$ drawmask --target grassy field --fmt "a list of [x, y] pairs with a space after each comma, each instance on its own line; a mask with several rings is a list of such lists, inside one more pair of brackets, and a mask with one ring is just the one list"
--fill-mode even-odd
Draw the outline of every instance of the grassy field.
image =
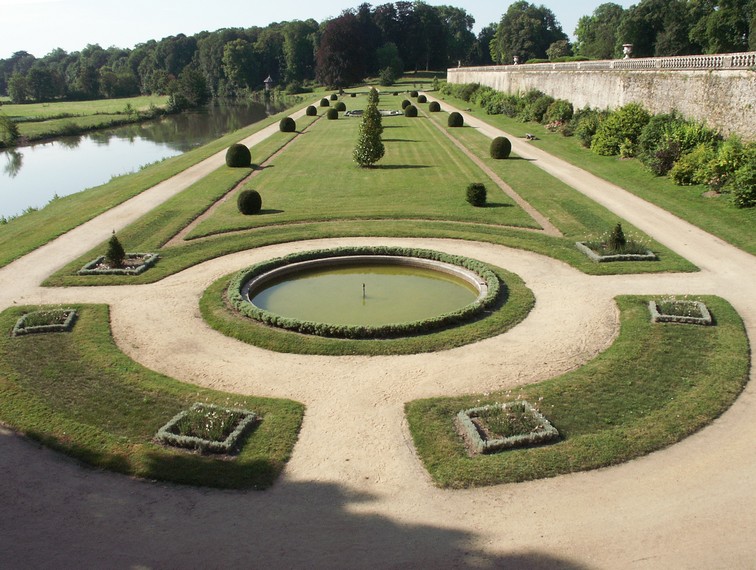
[[669, 211], [708, 232], [752, 254], [756, 254], [756, 208], [738, 209], [726, 197], [710, 198], [703, 196], [707, 188], [700, 186], [677, 186], [669, 178], [656, 176], [646, 169], [638, 159], [622, 160], [617, 157], [600, 156], [583, 147], [576, 137], [564, 137], [558, 133], [551, 133], [542, 125], [535, 123], [524, 123], [503, 115], [487, 115], [484, 110], [470, 103], [445, 95], [438, 96], [461, 109], [472, 108], [471, 114], [517, 137], [521, 137], [528, 133], [535, 134], [539, 139], [530, 143], [540, 148], [621, 187], [638, 196]]
[[[407, 403], [405, 407], [410, 429], [418, 453], [437, 486], [459, 488], [524, 481], [617, 464], [670, 445], [700, 429], [724, 412], [739, 394], [748, 378], [749, 362], [748, 340], [740, 317], [726, 301], [715, 297], [702, 297], [716, 319], [716, 326], [657, 324], [651, 323], [647, 306], [649, 297], [627, 297], [617, 298], [621, 313], [621, 333], [611, 347], [582, 368], [559, 377], [508, 392], [422, 400]], [[560, 432], [561, 440], [554, 444], [470, 457], [452, 421], [459, 410], [516, 400], [520, 397], [536, 405]]]
[[45, 121], [65, 117], [83, 117], [101, 114], [107, 115], [120, 114], [126, 114], [128, 104], [135, 111], [139, 112], [149, 110], [151, 106], [164, 107], [168, 100], [167, 96], [153, 95], [128, 98], [81, 101], [17, 104], [5, 103], [0, 110], [11, 118], [20, 122], [35, 121]]
[[[144, 478], [211, 487], [264, 489], [273, 483], [291, 454], [303, 416], [304, 407], [294, 401], [244, 396], [210, 390], [177, 381], [149, 370], [132, 361], [117, 348], [110, 333], [107, 306], [78, 305], [79, 317], [71, 333], [32, 334], [22, 337], [0, 336], [0, 417], [4, 424], [50, 447], [64, 452], [90, 465]], [[207, 455], [183, 452], [153, 442], [158, 429], [180, 411], [188, 408], [195, 402], [252, 410], [262, 417], [260, 423], [246, 438], [237, 456], [230, 461]], [[39, 307], [15, 307], [0, 314], [0, 329], [7, 332], [24, 312]]]

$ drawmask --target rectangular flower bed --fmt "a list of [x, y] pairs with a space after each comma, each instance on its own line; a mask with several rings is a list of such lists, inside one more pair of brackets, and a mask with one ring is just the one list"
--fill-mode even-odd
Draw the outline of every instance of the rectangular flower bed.
[[118, 268], [109, 267], [104, 261], [105, 256], [100, 256], [94, 260], [88, 263], [77, 272], [80, 275], [139, 275], [151, 267], [157, 262], [159, 255], [151, 253], [125, 253], [124, 267]]
[[712, 325], [713, 321], [712, 317], [707, 307], [703, 302], [690, 300], [683, 300], [669, 299], [671, 300], [657, 301], [653, 300], [649, 302], [649, 309], [651, 316], [653, 322], [668, 322], [707, 325]]
[[461, 411], [456, 416], [457, 428], [464, 439], [471, 454], [487, 454], [513, 448], [538, 445], [559, 439], [559, 434], [556, 428], [537, 410], [527, 401], [521, 400], [502, 404], [494, 404]]
[[593, 261], [598, 262], [629, 261], [654, 261], [658, 259], [656, 255], [652, 251], [647, 250], [643, 253], [629, 253], [605, 255], [600, 254], [596, 252], [587, 245], [586, 242], [576, 242], [576, 247]]
[[76, 310], [72, 309], [50, 309], [52, 310], [35, 311], [24, 314], [16, 323], [12, 330], [12, 336], [19, 336], [38, 333], [61, 332], [66, 332], [71, 330], [74, 324], [76, 317]]
[[206, 403], [195, 403], [191, 408], [180, 412], [161, 428], [156, 435], [156, 439], [163, 444], [213, 453], [230, 453], [237, 445], [243, 436], [259, 419], [257, 414], [248, 410], [226, 408]]

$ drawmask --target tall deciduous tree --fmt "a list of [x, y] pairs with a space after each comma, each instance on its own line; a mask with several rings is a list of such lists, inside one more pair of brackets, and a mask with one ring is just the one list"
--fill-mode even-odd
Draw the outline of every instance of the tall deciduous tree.
[[354, 14], [350, 12], [345, 12], [340, 16], [326, 23], [316, 53], [316, 77], [321, 83], [330, 87], [344, 87], [359, 82], [364, 78], [366, 71], [365, 53], [362, 47], [359, 22]]
[[594, 59], [610, 59], [619, 55], [616, 51], [617, 41], [617, 30], [624, 11], [623, 7], [614, 3], [606, 3], [598, 6], [590, 16], [586, 15], [579, 19], [575, 33], [577, 39], [575, 50], [577, 54]]
[[502, 18], [497, 29], [492, 46], [492, 56], [497, 63], [511, 63], [516, 55], [522, 61], [535, 58], [545, 58], [547, 49], [555, 42], [561, 40], [567, 40], [566, 36], [552, 11], [543, 6], [536, 6], [524, 0], [512, 3]]

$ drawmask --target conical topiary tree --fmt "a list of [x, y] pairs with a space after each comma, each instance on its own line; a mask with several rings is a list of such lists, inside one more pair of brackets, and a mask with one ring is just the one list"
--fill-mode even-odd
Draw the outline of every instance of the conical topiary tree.
[[613, 251], [622, 251], [625, 247], [627, 242], [622, 229], [621, 223], [617, 223], [611, 234], [609, 238], [608, 244], [609, 248]]
[[119, 268], [123, 267], [124, 261], [126, 256], [125, 251], [114, 231], [108, 242], [108, 248], [105, 257], [105, 262], [112, 268]]
[[377, 108], [377, 105], [370, 103], [364, 113], [362, 119], [359, 129], [358, 140], [353, 153], [353, 157], [360, 167], [370, 167], [383, 157], [385, 150], [381, 137], [383, 128], [380, 113]]

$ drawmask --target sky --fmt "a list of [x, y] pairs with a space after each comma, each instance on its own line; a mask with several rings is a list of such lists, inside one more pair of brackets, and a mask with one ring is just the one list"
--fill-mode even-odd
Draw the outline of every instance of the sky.
[[[223, 0], [216, 2], [205, 0], [130, 0], [118, 3], [105, 0], [0, 0], [0, 59], [5, 59], [21, 49], [39, 58], [59, 47], [68, 52], [80, 51], [88, 44], [98, 44], [102, 47], [132, 48], [137, 44], [181, 33], [192, 35], [203, 30], [212, 31], [223, 28], [265, 26], [273, 22], [313, 19], [319, 22], [339, 15], [343, 10], [359, 6], [364, 0], [266, 0], [253, 2], [249, 0]], [[430, 5], [449, 5], [464, 9], [475, 18], [474, 33], [491, 23], [499, 21], [513, 1], [479, 0], [425, 0]], [[535, 4], [545, 6], [554, 12], [564, 31], [572, 38], [579, 17], [592, 14], [596, 7], [609, 0], [529, 0]], [[626, 8], [639, 0], [610, 0]], [[375, 6], [390, 2], [388, 0], [377, 0], [369, 3]]]

